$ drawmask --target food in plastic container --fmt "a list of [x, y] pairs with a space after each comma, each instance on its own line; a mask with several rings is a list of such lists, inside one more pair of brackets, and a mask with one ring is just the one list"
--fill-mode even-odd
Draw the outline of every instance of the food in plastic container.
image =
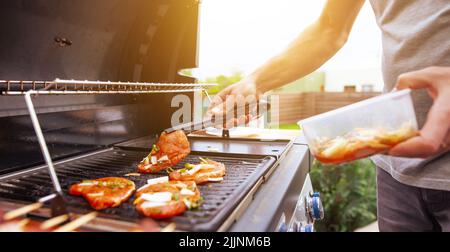
[[379, 153], [385, 152], [397, 144], [417, 135], [418, 133], [418, 128], [411, 97], [409, 89], [375, 97], [319, 115], [300, 121], [299, 124], [302, 128], [309, 146], [313, 155], [321, 162], [327, 164], [338, 164], [370, 156]]

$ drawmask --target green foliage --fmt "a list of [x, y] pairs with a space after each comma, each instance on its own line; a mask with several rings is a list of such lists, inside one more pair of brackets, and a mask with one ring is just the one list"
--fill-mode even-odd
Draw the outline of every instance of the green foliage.
[[300, 130], [300, 126], [299, 128], [298, 124], [280, 124], [279, 127], [279, 129], [294, 130]]
[[218, 85], [214, 87], [209, 88], [208, 91], [209, 94], [216, 94], [228, 86], [237, 82], [241, 80], [244, 76], [245, 75], [241, 72], [238, 71], [229, 76], [221, 75], [214, 77], [208, 78], [203, 82], [210, 83], [217, 83]]
[[315, 190], [321, 192], [321, 197], [325, 212], [325, 216], [324, 220], [317, 222], [315, 226], [318, 231], [329, 231], [338, 232], [353, 231], [357, 228], [367, 225], [376, 220], [376, 171], [375, 166], [368, 158], [343, 165], [324, 165], [317, 161], [315, 161], [310, 173], [313, 185]]

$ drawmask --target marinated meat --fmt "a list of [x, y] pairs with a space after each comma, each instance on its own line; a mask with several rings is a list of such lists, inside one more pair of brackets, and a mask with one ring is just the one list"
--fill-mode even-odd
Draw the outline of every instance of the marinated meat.
[[183, 181], [194, 181], [198, 184], [202, 184], [208, 182], [217, 182], [222, 181], [226, 173], [226, 169], [224, 164], [208, 159], [200, 158], [202, 163], [195, 165], [189, 164], [185, 164], [185, 168], [173, 171], [169, 173], [170, 180]]
[[135, 184], [131, 181], [123, 178], [115, 177], [108, 177], [92, 180], [85, 180], [80, 183], [71, 186], [69, 192], [72, 195], [79, 196], [83, 196], [89, 203], [94, 209], [99, 210], [112, 207], [115, 207], [128, 200], [133, 193], [135, 189]]
[[147, 185], [139, 189], [136, 194], [136, 198], [135, 202], [137, 211], [143, 215], [156, 219], [163, 219], [173, 217], [183, 213], [189, 209], [198, 207], [201, 200], [200, 192], [193, 181], [184, 182], [176, 181], [169, 181], [160, 183]]
[[179, 130], [168, 134], [164, 132], [161, 135], [157, 143], [153, 145], [151, 152], [148, 156], [144, 158], [138, 166], [139, 172], [144, 173], [154, 173], [168, 168], [177, 164], [182, 161], [185, 157], [189, 155], [190, 151], [190, 145], [188, 139], [183, 131]]
[[366, 157], [386, 151], [393, 147], [399, 143], [417, 135], [418, 133], [411, 125], [405, 124], [399, 129], [391, 131], [387, 131], [383, 129], [356, 129], [348, 134], [331, 139], [327, 138], [318, 138], [312, 147], [312, 151], [317, 160], [326, 164], [336, 164], [350, 161]]

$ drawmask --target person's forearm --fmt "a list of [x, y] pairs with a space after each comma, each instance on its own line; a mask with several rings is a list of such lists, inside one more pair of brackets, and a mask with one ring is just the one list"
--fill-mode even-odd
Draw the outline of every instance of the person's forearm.
[[258, 69], [250, 76], [253, 80], [258, 88], [264, 92], [281, 86], [298, 79], [316, 70], [336, 53], [346, 42], [347, 33], [340, 33], [325, 25], [319, 21], [306, 29], [284, 52], [268, 61], [268, 62]]
[[319, 19], [305, 30], [286, 50], [279, 55], [273, 58], [248, 77], [252, 80], [259, 91], [264, 92], [281, 86], [298, 79], [316, 70], [336, 53], [345, 43], [355, 20], [365, 0], [328, 0]]

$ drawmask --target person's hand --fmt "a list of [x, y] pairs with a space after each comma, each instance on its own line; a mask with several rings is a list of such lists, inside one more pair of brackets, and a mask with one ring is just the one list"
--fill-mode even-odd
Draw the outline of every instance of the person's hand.
[[421, 89], [426, 88], [429, 94], [434, 101], [427, 118], [425, 124], [421, 130], [420, 135], [397, 145], [388, 153], [393, 156], [412, 157], [416, 157], [425, 158], [450, 150], [450, 136], [449, 132], [450, 126], [450, 67], [431, 67], [421, 70], [403, 74], [399, 77], [396, 86], [397, 89], [404, 89], [408, 88], [415, 89]]
[[215, 127], [223, 127], [227, 128], [247, 123], [251, 120], [255, 111], [249, 110], [242, 111], [245, 113], [229, 113], [237, 106], [250, 103], [255, 104], [263, 93], [262, 91], [258, 89], [251, 77], [248, 77], [234, 84], [229, 86], [214, 96], [208, 108], [207, 114], [217, 119], [222, 123]]

